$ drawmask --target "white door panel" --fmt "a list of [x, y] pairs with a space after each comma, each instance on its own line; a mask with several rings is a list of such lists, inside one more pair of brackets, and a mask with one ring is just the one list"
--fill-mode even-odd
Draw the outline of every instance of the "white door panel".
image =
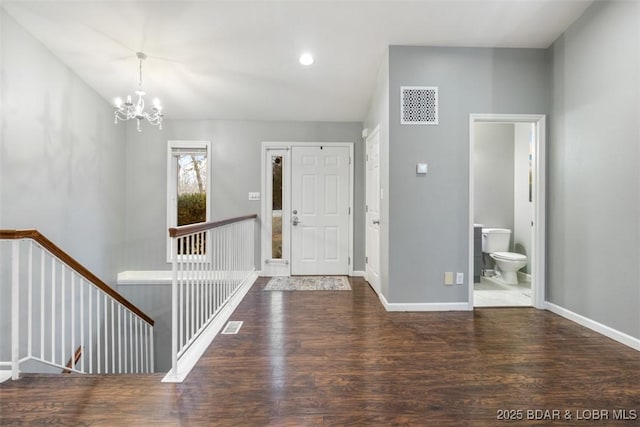
[[295, 146], [292, 150], [291, 247], [291, 275], [348, 274], [349, 224], [349, 149], [345, 147]]
[[380, 294], [380, 201], [381, 197], [380, 184], [379, 138], [379, 132], [377, 129], [367, 138], [366, 145], [366, 216], [366, 251], [365, 278], [371, 285], [376, 292]]

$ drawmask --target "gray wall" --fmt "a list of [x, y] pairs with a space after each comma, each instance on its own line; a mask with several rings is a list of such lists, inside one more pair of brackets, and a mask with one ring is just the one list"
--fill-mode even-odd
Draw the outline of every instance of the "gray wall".
[[[415, 303], [468, 302], [470, 275], [468, 269], [469, 175], [469, 113], [546, 113], [548, 80], [546, 50], [536, 49], [446, 48], [391, 46], [389, 63], [389, 223], [389, 301], [398, 303], [409, 302]], [[400, 87], [406, 85], [439, 86], [439, 126], [400, 125]], [[443, 286], [444, 271], [465, 272], [465, 285]], [[418, 161], [429, 162], [429, 172], [425, 178], [415, 176], [415, 166]]]
[[[1, 46], [0, 50], [2, 106], [0, 148], [0, 228], [36, 228], [64, 250], [108, 283], [113, 284], [119, 267], [118, 260], [124, 234], [124, 156], [125, 128], [113, 124], [111, 107], [39, 42], [29, 34], [4, 11], [0, 9]], [[9, 258], [2, 255], [0, 263], [0, 360], [10, 360], [10, 323], [8, 267], [5, 262]], [[23, 325], [26, 325], [26, 310], [22, 309]], [[36, 287], [33, 294], [37, 301], [39, 291]], [[28, 365], [21, 368], [28, 371], [33, 368]], [[40, 333], [36, 326], [35, 336]]]
[[[260, 214], [260, 201], [248, 201], [248, 191], [261, 191], [261, 141], [322, 142], [353, 142], [355, 159], [354, 238], [354, 270], [364, 270], [364, 181], [363, 144], [361, 136], [362, 123], [294, 122], [199, 120], [167, 120], [163, 125], [163, 130], [145, 128], [143, 132], [137, 132], [134, 125], [127, 127], [127, 144], [126, 193], [126, 246], [123, 251], [124, 270], [168, 270], [171, 266], [166, 261], [166, 161], [168, 140], [211, 140], [211, 183], [212, 197], [211, 216], [213, 220], [253, 213]], [[256, 239], [256, 263], [259, 259], [260, 242]]]
[[551, 91], [550, 142], [548, 146], [548, 194], [547, 297], [550, 302], [640, 339], [640, 152], [640, 5], [636, 2], [596, 2], [551, 48]]
[[480, 223], [487, 227], [509, 228], [513, 233], [514, 227], [514, 124], [477, 123], [474, 128], [474, 145], [473, 149], [474, 177], [474, 223]]
[[120, 251], [124, 232], [124, 164], [125, 128], [114, 125], [112, 107], [90, 88], [11, 18], [7, 13], [0, 9], [2, 24], [2, 88], [3, 104], [0, 149], [0, 226], [4, 228], [36, 228], [108, 283], [113, 283], [119, 267], [116, 254]]

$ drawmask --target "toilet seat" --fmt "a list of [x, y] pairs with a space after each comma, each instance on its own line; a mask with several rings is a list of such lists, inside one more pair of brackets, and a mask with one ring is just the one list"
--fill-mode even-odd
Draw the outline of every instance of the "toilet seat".
[[491, 254], [492, 257], [508, 261], [526, 261], [527, 257], [524, 255], [516, 253], [510, 252], [495, 252]]

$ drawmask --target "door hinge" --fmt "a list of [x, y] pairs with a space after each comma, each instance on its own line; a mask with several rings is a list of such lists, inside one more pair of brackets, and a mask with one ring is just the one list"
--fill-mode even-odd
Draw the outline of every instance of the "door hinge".
[[349, 206], [348, 211], [349, 216], [351, 213], [351, 209]]
[[349, 164], [351, 164], [352, 160], [350, 156], [349, 159]]
[[365, 205], [365, 211], [368, 212], [368, 205]]
[[366, 255], [365, 259], [365, 263], [368, 264], [368, 258]]
[[348, 257], [348, 265], [352, 264], [351, 263], [351, 259], [352, 258]]
[[366, 161], [370, 160], [369, 159], [368, 153], [366, 156]]

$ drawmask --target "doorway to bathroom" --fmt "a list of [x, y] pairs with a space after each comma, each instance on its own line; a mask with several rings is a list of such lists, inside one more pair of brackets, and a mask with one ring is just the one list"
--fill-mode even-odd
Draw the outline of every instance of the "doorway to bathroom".
[[469, 287], [470, 307], [532, 306], [544, 308], [545, 195], [545, 115], [521, 115], [471, 114], [470, 118], [469, 235], [469, 271], [473, 278], [473, 286]]

